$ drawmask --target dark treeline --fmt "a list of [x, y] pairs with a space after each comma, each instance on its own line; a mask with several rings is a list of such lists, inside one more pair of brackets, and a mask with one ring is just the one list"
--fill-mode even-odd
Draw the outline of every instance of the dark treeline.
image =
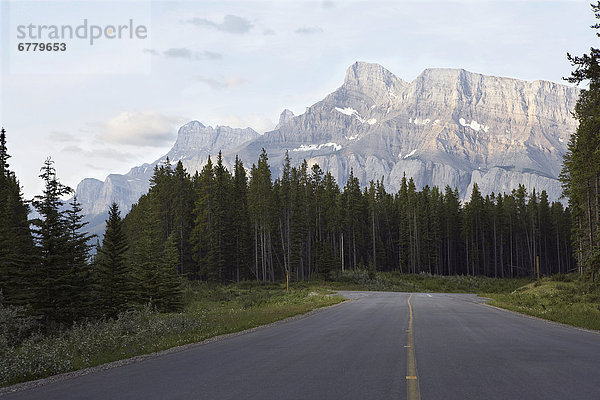
[[[103, 244], [95, 258], [90, 257], [92, 236], [85, 232], [84, 215], [75, 196], [68, 203], [61, 199], [73, 193], [72, 189], [60, 183], [51, 159], [45, 161], [40, 177], [44, 182], [44, 192], [29, 202], [24, 201], [17, 178], [10, 168], [5, 129], [0, 130], [0, 307], [13, 307], [20, 316], [36, 316], [42, 329], [51, 331], [77, 321], [112, 316], [136, 306], [150, 303], [160, 311], [179, 310], [182, 304], [181, 279], [175, 269], [179, 262], [176, 244], [168, 241], [164, 242], [155, 233], [159, 229], [150, 217], [136, 241], [136, 249], [143, 253], [127, 257], [128, 240], [122, 229], [122, 222], [116, 205], [111, 209]], [[27, 220], [31, 204], [37, 213], [37, 219]]]
[[123, 220], [116, 204], [111, 207], [104, 237], [94, 257], [90, 257], [89, 235], [84, 232], [85, 224], [76, 197], [66, 204], [60, 199], [73, 191], [59, 182], [51, 160], [45, 162], [40, 176], [45, 183], [45, 191], [31, 202], [40, 217], [28, 222], [29, 205], [22, 197], [17, 178], [9, 168], [6, 136], [3, 130], [0, 136], [0, 301], [4, 304], [27, 307], [31, 313], [43, 317], [46, 327], [70, 323], [79, 319], [112, 316], [137, 305], [150, 303], [160, 311], [180, 310], [182, 305], [182, 278], [224, 283], [244, 280], [275, 281], [285, 279], [288, 273], [291, 280], [336, 279], [344, 270], [361, 268], [382, 271], [413, 273], [486, 275], [496, 277], [535, 276], [538, 259], [541, 274], [565, 273], [574, 269], [570, 237], [570, 213], [559, 203], [549, 204], [546, 192], [529, 194], [522, 185], [510, 194], [482, 196], [475, 184], [469, 201], [462, 206], [457, 190], [425, 187], [418, 192], [412, 179], [403, 178], [401, 188], [397, 193], [387, 193], [381, 181], [371, 182], [363, 190], [353, 172], [341, 189], [331, 174], [323, 172], [318, 165], [292, 167], [287, 156], [281, 177], [273, 181], [265, 150], [248, 173], [241, 161], [237, 158], [232, 173], [225, 168], [220, 153], [214, 164], [210, 159], [200, 172], [190, 177], [180, 162], [174, 167], [168, 162], [155, 168], [150, 189]]
[[[545, 192], [528, 194], [524, 186], [520, 186], [510, 194], [482, 196], [475, 184], [469, 201], [462, 206], [457, 190], [425, 187], [417, 192], [413, 179], [404, 178], [399, 193], [387, 193], [381, 181], [372, 182], [362, 191], [358, 179], [351, 173], [344, 187], [340, 188], [330, 173], [324, 173], [317, 164], [309, 168], [306, 160], [298, 167], [292, 167], [287, 157], [280, 178], [272, 180], [267, 155], [263, 150], [257, 164], [253, 165], [248, 176], [242, 162], [237, 160], [232, 174], [225, 168], [220, 155], [214, 164], [209, 160], [201, 172], [189, 177], [180, 162], [173, 168], [169, 163], [155, 168], [150, 191], [134, 206], [124, 221], [131, 259], [170, 244], [176, 246], [178, 258], [175, 264], [180, 274], [190, 278], [227, 283], [247, 279], [269, 281], [285, 279], [287, 270], [294, 281], [314, 278], [335, 279], [343, 269], [370, 268], [379, 271], [397, 271], [412, 273], [485, 275], [495, 277], [535, 276], [537, 260], [542, 275], [570, 272], [574, 269], [570, 238], [570, 214], [559, 202], [550, 204]], [[148, 235], [152, 235], [157, 244], [148, 247]]]

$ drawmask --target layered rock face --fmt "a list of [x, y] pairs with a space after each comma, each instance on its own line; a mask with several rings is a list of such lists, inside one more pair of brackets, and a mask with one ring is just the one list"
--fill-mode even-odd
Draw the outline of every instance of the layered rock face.
[[553, 201], [560, 197], [561, 187], [557, 179], [570, 135], [576, 128], [576, 121], [570, 116], [578, 97], [578, 89], [545, 81], [526, 82], [514, 79], [480, 75], [457, 69], [427, 69], [409, 84], [379, 65], [357, 62], [349, 68], [343, 85], [323, 100], [308, 108], [304, 114], [288, 119], [275, 130], [260, 137], [241, 150], [243, 160], [255, 160], [261, 147], [266, 147], [275, 170], [279, 168], [286, 150], [297, 164], [304, 158], [311, 164], [318, 163], [325, 171], [331, 171], [340, 184], [345, 184], [351, 168], [364, 186], [369, 180], [383, 179], [389, 191], [398, 191], [403, 174], [413, 178], [419, 188], [425, 185], [458, 188], [463, 199], [468, 199], [474, 184], [478, 184], [483, 193], [508, 192], [520, 184], [525, 184], [529, 189], [546, 190]]
[[358, 62], [348, 68], [343, 85], [296, 117], [289, 109], [283, 112], [275, 129], [262, 135], [249, 128], [241, 129], [219, 126], [212, 129], [195, 120], [180, 128], [176, 143], [166, 156], [152, 163], [133, 168], [127, 175], [109, 175], [105, 182], [87, 179], [78, 184], [77, 193], [86, 213], [92, 218], [107, 210], [111, 201], [117, 201], [125, 212], [147, 189], [154, 166], [169, 157], [173, 164], [180, 160], [191, 174], [201, 169], [209, 155], [214, 156], [221, 150], [226, 164], [231, 167], [237, 154], [248, 167], [255, 163], [262, 149], [266, 148], [274, 178], [280, 174], [286, 150], [296, 166], [306, 159], [310, 165], [318, 163], [323, 170], [331, 172], [342, 187], [352, 170], [364, 186], [371, 180], [382, 179], [389, 193], [399, 190], [402, 176], [412, 177], [418, 187], [431, 186], [458, 188], [463, 200], [468, 200], [475, 182], [483, 194], [509, 192], [522, 183], [530, 190], [547, 190], [550, 200], [560, 199], [561, 187], [558, 178], [570, 135], [576, 130], [576, 121], [571, 117], [578, 95], [578, 89], [546, 81], [527, 82], [514, 79], [481, 75], [458, 69], [427, 69], [411, 82], [405, 82], [380, 65]]

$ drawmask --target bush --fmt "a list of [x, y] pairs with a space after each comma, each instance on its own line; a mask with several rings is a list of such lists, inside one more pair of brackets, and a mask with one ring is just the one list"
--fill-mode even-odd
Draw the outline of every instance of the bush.
[[9, 347], [17, 346], [27, 338], [39, 330], [39, 318], [30, 315], [30, 311], [27, 307], [4, 305], [0, 302], [0, 355], [4, 354]]
[[561, 282], [572, 282], [576, 280], [577, 276], [574, 274], [559, 274], [561, 273], [550, 276], [550, 280], [552, 281]]

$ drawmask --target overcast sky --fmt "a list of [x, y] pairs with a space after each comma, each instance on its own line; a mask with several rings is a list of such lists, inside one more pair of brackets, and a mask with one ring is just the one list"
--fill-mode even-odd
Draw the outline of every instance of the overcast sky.
[[[589, 26], [595, 22], [588, 1], [270, 1], [188, 1], [172, 2], [14, 1], [0, 0], [0, 124], [7, 129], [11, 168], [15, 170], [28, 198], [40, 192], [43, 184], [37, 176], [46, 156], [54, 158], [60, 181], [73, 187], [86, 176], [103, 180], [110, 173], [125, 173], [133, 166], [152, 161], [167, 152], [175, 140], [178, 127], [189, 120], [198, 120], [207, 125], [249, 126], [262, 133], [273, 128], [285, 107], [299, 114], [342, 84], [346, 68], [357, 60], [379, 63], [406, 81], [412, 81], [424, 68], [439, 67], [463, 68], [473, 72], [522, 79], [560, 81], [572, 71], [565, 53], [583, 54], [592, 46], [598, 47], [598, 38]], [[18, 25], [81, 26], [85, 20], [102, 28], [121, 25], [143, 26], [148, 30], [145, 38], [127, 36], [127, 28], [121, 39], [100, 38], [91, 46], [88, 37], [49, 40], [68, 45], [65, 52], [18, 52], [18, 44], [37, 40], [18, 37]]]

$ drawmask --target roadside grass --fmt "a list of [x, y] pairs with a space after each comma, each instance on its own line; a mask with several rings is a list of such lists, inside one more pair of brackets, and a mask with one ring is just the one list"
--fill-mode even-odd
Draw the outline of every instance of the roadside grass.
[[185, 291], [185, 310], [180, 313], [158, 313], [150, 306], [121, 314], [118, 318], [93, 321], [77, 325], [59, 334], [44, 336], [34, 331], [24, 336], [17, 334], [27, 330], [22, 328], [24, 321], [15, 310], [0, 307], [0, 320], [3, 326], [0, 330], [0, 387], [26, 381], [100, 365], [105, 363], [163, 350], [186, 344], [199, 342], [214, 336], [241, 331], [269, 323], [343, 301], [341, 297], [328, 295], [328, 291], [304, 286], [291, 287], [289, 292], [285, 292], [285, 285], [244, 282], [239, 284], [224, 286], [201, 283], [187, 284]]
[[577, 281], [574, 277], [556, 276], [548, 278], [544, 278], [539, 282], [530, 283], [510, 293], [488, 294], [493, 299], [489, 304], [495, 306], [537, 317], [574, 326], [595, 330], [600, 330], [600, 284]]
[[376, 272], [364, 270], [352, 270], [343, 272], [338, 281], [328, 282], [322, 282], [321, 286], [333, 290], [372, 290], [379, 291], [449, 293], [474, 293], [478, 294], [499, 293], [509, 293], [522, 286], [533, 281], [527, 278], [492, 278], [481, 276], [465, 276], [459, 275], [445, 276], [426, 274], [404, 274], [397, 272]]

